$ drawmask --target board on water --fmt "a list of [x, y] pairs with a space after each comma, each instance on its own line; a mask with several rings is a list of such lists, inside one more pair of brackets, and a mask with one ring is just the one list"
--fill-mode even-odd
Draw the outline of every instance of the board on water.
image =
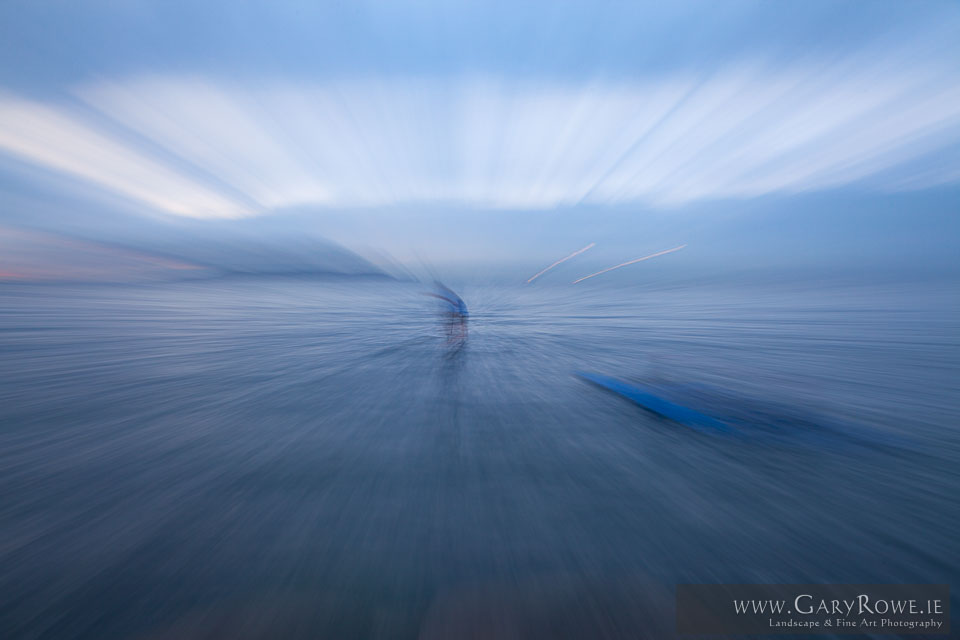
[[805, 413], [800, 408], [782, 405], [700, 385], [684, 385], [652, 386], [642, 385], [595, 373], [576, 372], [577, 376], [605, 390], [612, 392], [657, 415], [703, 432], [722, 433], [769, 444], [807, 443], [835, 448], [842, 447], [844, 443], [865, 446], [893, 447], [918, 450], [920, 446], [917, 441], [903, 435], [835, 419], [828, 416]]
[[650, 389], [607, 376], [584, 372], [576, 372], [579, 377], [600, 387], [626, 398], [645, 409], [666, 418], [699, 430], [710, 431], [729, 432], [733, 430], [731, 426], [721, 421], [693, 409], [674, 403], [659, 396]]

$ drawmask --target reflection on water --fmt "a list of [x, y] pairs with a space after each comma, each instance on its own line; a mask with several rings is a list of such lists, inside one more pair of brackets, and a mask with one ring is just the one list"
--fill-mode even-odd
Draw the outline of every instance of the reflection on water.
[[[14, 638], [259, 638], [666, 637], [673, 631], [673, 585], [678, 582], [949, 582], [960, 569], [956, 376], [960, 362], [957, 299], [950, 286], [604, 288], [457, 288], [470, 307], [470, 319], [439, 316], [420, 286], [380, 282], [253, 279], [132, 287], [7, 286], [0, 290], [0, 623]], [[847, 447], [834, 438], [719, 438], [664, 419], [574, 377], [583, 369], [665, 390], [736, 420], [760, 421], [760, 430], [847, 428], [874, 445]]]

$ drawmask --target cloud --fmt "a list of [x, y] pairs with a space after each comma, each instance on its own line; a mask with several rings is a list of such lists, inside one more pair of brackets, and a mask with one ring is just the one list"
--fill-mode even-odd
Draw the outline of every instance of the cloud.
[[0, 95], [0, 149], [43, 167], [86, 179], [102, 187], [138, 201], [158, 210], [177, 215], [210, 218], [240, 216], [249, 213], [244, 207], [212, 189], [192, 180], [148, 153], [102, 131], [63, 108], [41, 104], [6, 95]]
[[[39, 103], [10, 95], [0, 96], [0, 150], [52, 170], [72, 174], [167, 213], [200, 218], [243, 217], [301, 205], [341, 208], [436, 202], [481, 207], [539, 209], [580, 204], [643, 204], [670, 206], [703, 199], [740, 198], [818, 190], [885, 176], [883, 188], [912, 181], [895, 179], [896, 168], [960, 143], [960, 79], [949, 65], [904, 65], [910, 56], [866, 51], [835, 63], [803, 58], [789, 65], [733, 62], [705, 75], [689, 72], [642, 80], [538, 81], [500, 76], [382, 77], [313, 83], [276, 81], [239, 83], [195, 76], [143, 76], [79, 86], [73, 103]], [[957, 181], [956, 167], [924, 166], [925, 187]]]

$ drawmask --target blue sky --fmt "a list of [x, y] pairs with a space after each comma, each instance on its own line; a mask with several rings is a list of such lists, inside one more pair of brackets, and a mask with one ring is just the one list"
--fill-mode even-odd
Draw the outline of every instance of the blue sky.
[[[680, 241], [696, 240], [678, 264], [807, 266], [823, 260], [880, 265], [896, 245], [918, 251], [915, 261], [939, 269], [952, 266], [960, 175], [960, 7], [952, 2], [856, 2], [595, 3], [543, 2], [238, 3], [234, 2], [8, 2], [0, 5], [0, 257], [0, 274], [57, 273], [74, 258], [51, 240], [51, 234], [99, 246], [121, 246], [151, 254], [155, 267], [158, 235], [189, 246], [245, 237], [268, 241], [280, 265], [297, 255], [290, 237], [335, 240], [367, 257], [521, 269], [596, 241], [590, 260], [619, 262]], [[197, 254], [181, 253], [174, 257], [189, 265]]]

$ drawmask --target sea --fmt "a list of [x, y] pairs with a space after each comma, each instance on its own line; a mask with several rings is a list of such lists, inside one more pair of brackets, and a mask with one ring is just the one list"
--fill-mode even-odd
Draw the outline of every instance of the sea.
[[[960, 299], [956, 281], [864, 282], [837, 281], [613, 283], [600, 278], [576, 285], [447, 283], [470, 308], [465, 320], [438, 308], [431, 284], [379, 278], [247, 276], [186, 281], [120, 284], [0, 283], [0, 637], [7, 639], [374, 638], [666, 638], [674, 635], [676, 583], [957, 583], [960, 570]], [[673, 421], [584, 379], [580, 373], [604, 375], [649, 389], [726, 421], [732, 429], [713, 432]]]

